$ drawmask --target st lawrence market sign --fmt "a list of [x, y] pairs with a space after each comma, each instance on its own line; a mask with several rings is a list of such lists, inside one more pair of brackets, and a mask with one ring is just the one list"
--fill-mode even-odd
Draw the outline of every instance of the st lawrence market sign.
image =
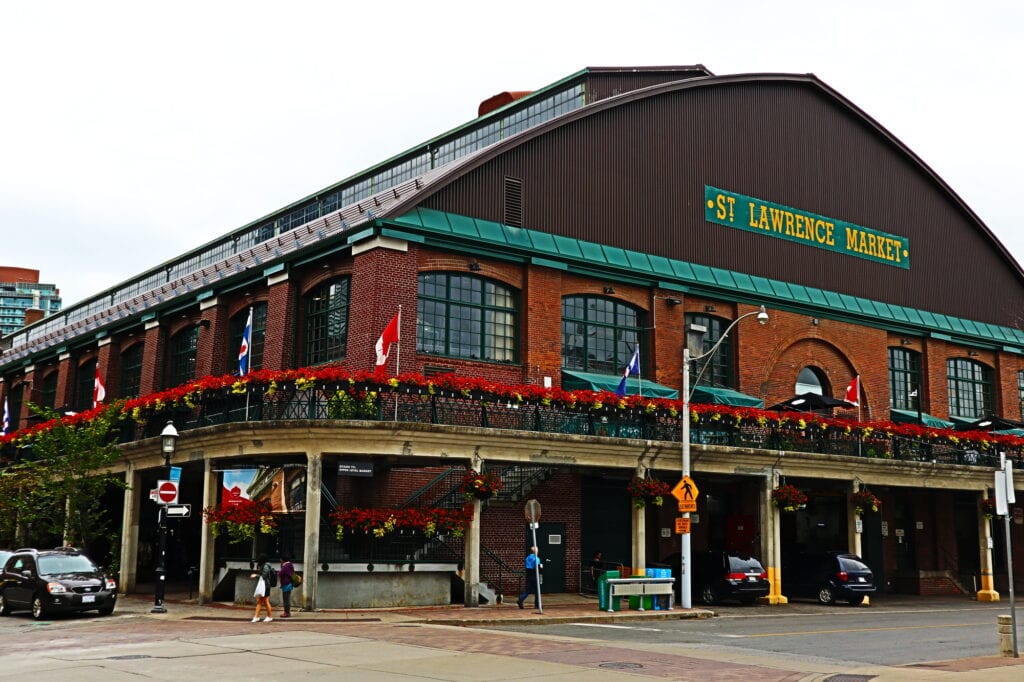
[[710, 222], [787, 240], [904, 269], [910, 269], [909, 239], [767, 201], [705, 185], [705, 219]]

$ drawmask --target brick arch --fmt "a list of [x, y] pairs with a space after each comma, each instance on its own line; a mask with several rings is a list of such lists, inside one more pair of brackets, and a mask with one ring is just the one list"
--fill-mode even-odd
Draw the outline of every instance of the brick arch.
[[[779, 346], [770, 359], [766, 389], [766, 405], [782, 401], [793, 395], [795, 380], [801, 369], [809, 366], [817, 368], [829, 381], [833, 396], [844, 390], [848, 383], [857, 373], [847, 353], [837, 344], [823, 338], [802, 336]], [[868, 403], [866, 392], [864, 403]]]

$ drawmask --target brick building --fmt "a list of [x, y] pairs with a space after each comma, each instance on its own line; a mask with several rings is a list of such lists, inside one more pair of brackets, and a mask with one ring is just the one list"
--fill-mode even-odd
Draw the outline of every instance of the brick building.
[[[698, 67], [588, 68], [535, 92], [493, 97], [472, 122], [406, 152], [3, 340], [0, 374], [16, 427], [28, 423], [28, 402], [86, 407], [97, 368], [112, 399], [146, 396], [204, 377], [234, 372], [244, 326], [252, 315], [251, 367], [264, 371], [338, 366], [354, 373], [374, 368], [376, 339], [401, 308], [401, 343], [388, 372], [471, 377], [506, 386], [592, 391], [613, 386], [639, 347], [642, 377], [630, 380], [630, 392], [671, 397], [680, 390], [687, 330], [704, 330], [701, 351], [716, 351], [691, 369], [696, 402], [768, 407], [804, 392], [840, 398], [858, 376], [860, 403], [827, 414], [862, 423], [913, 423], [942, 431], [989, 417], [1024, 420], [1024, 332], [1019, 330], [1024, 273], [987, 227], [926, 164], [875, 121], [813, 75], [763, 74], [718, 76]], [[175, 461], [184, 468], [182, 496], [196, 508], [217, 505], [225, 472], [297, 467], [304, 476], [261, 477], [290, 487], [291, 512], [273, 544], [305, 560], [307, 604], [381, 603], [381, 591], [416, 593], [411, 601], [445, 600], [453, 572], [463, 581], [466, 601], [514, 591], [523, 552], [531, 540], [522, 520], [522, 499], [535, 498], [545, 507], [540, 529], [548, 589], [580, 590], [585, 559], [600, 548], [607, 559], [634, 568], [679, 561], [674, 508], [632, 505], [624, 487], [633, 475], [679, 479], [678, 425], [634, 426], [619, 413], [559, 414], [557, 427], [540, 428], [547, 404], [458, 395], [412, 403], [383, 387], [373, 414], [332, 395], [338, 385], [308, 391], [213, 401], [172, 415], [182, 435]], [[885, 589], [916, 593], [965, 589], [998, 600], [1001, 545], [978, 503], [991, 495], [995, 451], [933, 446], [935, 435], [845, 435], [840, 428], [746, 431], [696, 421], [692, 469], [702, 494], [691, 537], [694, 548], [728, 547], [760, 555], [774, 584], [769, 602], [785, 601], [785, 564], [810, 547], [857, 552], [865, 558]], [[449, 501], [466, 465], [501, 471], [508, 489], [475, 508], [477, 522], [461, 542], [388, 554], [380, 547], [336, 543], [321, 518], [333, 507], [389, 507]], [[123, 444], [130, 491], [116, 503], [123, 514], [122, 581], [133, 590], [150, 568], [141, 557], [155, 507], [143, 494], [164, 474], [152, 422]], [[245, 560], [194, 518], [180, 524], [181, 551], [198, 560], [203, 598], [215, 596]], [[771, 492], [785, 482], [809, 495], [805, 509], [780, 514]], [[867, 486], [884, 502], [879, 514], [856, 514], [850, 495]], [[765, 306], [770, 322], [731, 325]], [[1004, 437], [1000, 446], [1019, 459], [1019, 443]]]

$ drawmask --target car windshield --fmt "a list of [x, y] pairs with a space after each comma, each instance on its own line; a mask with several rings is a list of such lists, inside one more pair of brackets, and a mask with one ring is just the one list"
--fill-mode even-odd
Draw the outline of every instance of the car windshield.
[[848, 573], [853, 572], [870, 572], [870, 570], [865, 564], [858, 560], [851, 557], [839, 556], [838, 559], [840, 570]]
[[759, 573], [764, 570], [758, 560], [752, 557], [746, 557], [731, 555], [729, 557], [729, 568], [731, 572], [755, 573]]
[[97, 571], [97, 567], [87, 557], [80, 555], [57, 555], [53, 556], [40, 556], [38, 560], [38, 569], [40, 574], [49, 575], [79, 573], [92, 573]]

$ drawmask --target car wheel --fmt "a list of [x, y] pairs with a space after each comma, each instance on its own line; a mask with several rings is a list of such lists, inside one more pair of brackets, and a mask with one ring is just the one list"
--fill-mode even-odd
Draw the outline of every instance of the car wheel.
[[99, 609], [98, 612], [100, 616], [108, 616], [112, 614], [114, 610], [114, 606], [104, 607]]
[[2, 592], [0, 592], [0, 616], [6, 616], [11, 614], [11, 610]]
[[32, 607], [32, 614], [34, 619], [39, 620], [44, 620], [47, 614], [45, 606], [41, 597], [37, 595], [33, 598]]
[[865, 599], [865, 595], [854, 595], [849, 600], [849, 604], [853, 606], [861, 605]]
[[827, 586], [822, 586], [818, 593], [818, 599], [821, 604], [829, 605], [835, 603], [835, 596], [831, 587]]
[[700, 595], [702, 604], [711, 605], [717, 601], [717, 595], [714, 589], [711, 585], [705, 585], [702, 589]]

